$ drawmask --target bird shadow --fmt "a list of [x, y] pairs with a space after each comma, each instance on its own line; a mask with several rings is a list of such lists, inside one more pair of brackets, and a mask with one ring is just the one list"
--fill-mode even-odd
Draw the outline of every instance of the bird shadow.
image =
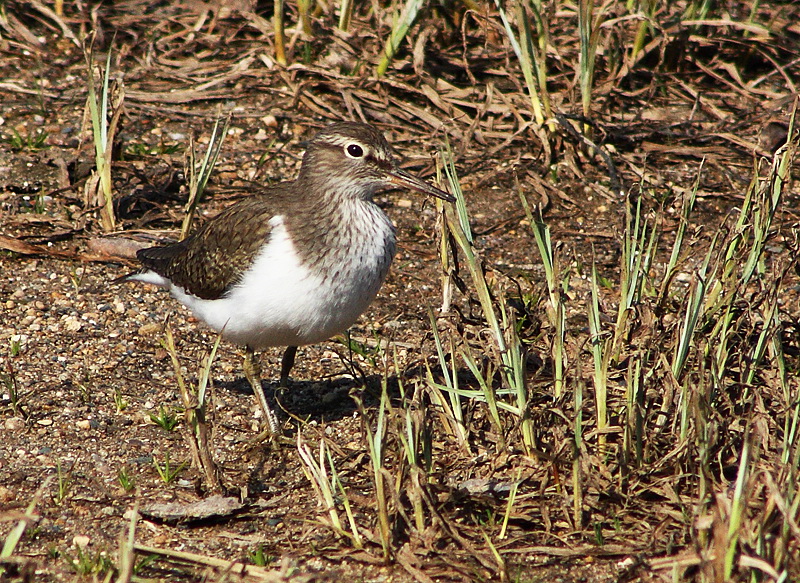
[[[328, 423], [351, 417], [359, 409], [354, 396], [361, 400], [365, 408], [372, 408], [380, 403], [381, 387], [384, 377], [376, 374], [357, 378], [345, 377], [310, 381], [302, 380], [291, 380], [287, 387], [280, 387], [277, 381], [262, 381], [262, 389], [270, 406], [282, 422], [291, 416], [307, 422], [312, 420], [321, 423]], [[252, 388], [246, 379], [240, 378], [232, 381], [223, 381], [215, 383], [216, 389], [244, 396], [254, 397]], [[397, 377], [386, 378], [390, 398], [399, 397]]]

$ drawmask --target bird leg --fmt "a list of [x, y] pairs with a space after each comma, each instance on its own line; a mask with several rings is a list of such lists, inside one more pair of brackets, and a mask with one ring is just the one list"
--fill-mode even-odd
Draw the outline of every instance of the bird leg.
[[244, 374], [250, 385], [261, 408], [267, 422], [270, 431], [272, 435], [280, 435], [280, 427], [277, 417], [268, 405], [261, 383], [261, 371], [260, 364], [254, 356], [254, 351], [252, 347], [247, 346], [243, 367]]
[[280, 383], [280, 388], [286, 388], [288, 385], [289, 374], [295, 362], [295, 358], [298, 346], [288, 346], [285, 351], [282, 360]]

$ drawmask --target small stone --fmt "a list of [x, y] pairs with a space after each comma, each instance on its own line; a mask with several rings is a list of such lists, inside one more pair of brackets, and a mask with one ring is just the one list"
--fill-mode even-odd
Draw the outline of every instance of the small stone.
[[406, 199], [405, 198], [397, 200], [396, 205], [399, 208], [411, 208], [413, 204], [413, 203], [410, 199]]
[[23, 419], [17, 417], [13, 417], [5, 420], [4, 425], [5, 430], [10, 431], [22, 431], [25, 427], [25, 423]]
[[41, 419], [37, 421], [37, 425], [38, 424], [42, 426], [49, 426], [53, 425], [53, 420], [51, 419]]
[[91, 428], [91, 424], [90, 420], [80, 420], [76, 422], [76, 426], [81, 429], [87, 430]]
[[79, 548], [84, 549], [88, 546], [90, 542], [90, 538], [85, 535], [76, 535], [73, 539], [73, 545]]
[[161, 326], [159, 323], [152, 322], [142, 325], [137, 331], [140, 336], [148, 336], [160, 333], [161, 331]]
[[0, 503], [6, 504], [14, 500], [14, 496], [10, 489], [9, 489], [4, 486], [0, 485]]

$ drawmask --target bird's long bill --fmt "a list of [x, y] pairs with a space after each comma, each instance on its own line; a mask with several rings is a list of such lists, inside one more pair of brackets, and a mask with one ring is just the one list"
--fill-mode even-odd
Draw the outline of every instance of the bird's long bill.
[[390, 171], [388, 178], [390, 183], [396, 186], [408, 188], [417, 192], [434, 196], [449, 202], [455, 202], [455, 198], [446, 192], [437, 188], [401, 169], [395, 168]]

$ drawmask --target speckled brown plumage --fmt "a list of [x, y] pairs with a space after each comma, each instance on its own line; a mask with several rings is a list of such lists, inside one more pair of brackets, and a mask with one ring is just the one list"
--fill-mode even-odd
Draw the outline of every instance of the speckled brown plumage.
[[174, 283], [194, 295], [203, 299], [218, 299], [233, 285], [252, 262], [254, 256], [268, 241], [271, 229], [269, 221], [277, 213], [283, 193], [280, 186], [255, 196], [241, 201], [229, 207], [204, 225], [193, 235], [181, 242], [161, 247], [153, 247], [138, 251], [137, 257], [144, 267], [170, 279]]

